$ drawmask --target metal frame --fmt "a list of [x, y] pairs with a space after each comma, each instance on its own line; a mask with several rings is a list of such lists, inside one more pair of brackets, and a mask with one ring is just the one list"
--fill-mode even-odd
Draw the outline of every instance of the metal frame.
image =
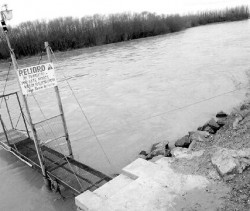
[[[5, 130], [5, 125], [0, 114], [0, 120], [3, 130], [4, 134], [0, 133], [2, 137], [6, 136], [6, 140], [9, 146], [8, 147], [5, 141], [0, 141], [0, 145], [5, 149], [13, 154], [28, 165], [32, 167], [38, 167], [42, 172], [44, 182], [49, 188], [50, 182], [49, 177], [53, 177], [57, 181], [59, 181], [66, 186], [70, 187], [73, 190], [79, 194], [79, 191], [72, 187], [52, 173], [48, 172], [45, 167], [44, 158], [47, 158], [46, 155], [43, 157], [41, 146], [39, 142], [35, 126], [33, 123], [27, 100], [27, 96], [21, 93], [21, 97], [25, 107], [28, 119], [28, 122], [31, 130], [32, 138], [30, 136], [25, 117], [17, 92], [16, 92], [5, 95], [0, 95], [0, 99], [3, 97], [6, 105], [7, 111], [12, 129], [10, 130]], [[17, 99], [28, 137], [25, 136], [23, 140], [17, 140], [13, 139], [11, 144], [8, 136], [8, 132], [10, 134], [14, 131], [21, 139], [23, 135], [15, 129], [13, 124], [11, 115], [6, 98], [8, 96], [12, 95], [16, 94]], [[76, 166], [83, 168], [89, 172], [96, 174], [99, 172], [74, 160], [66, 122], [58, 86], [55, 86], [54, 89], [56, 93], [59, 108], [64, 130], [69, 152], [69, 157], [65, 158], [69, 163], [68, 158]], [[1, 23], [3, 27], [4, 36], [5, 36], [8, 47], [16, 76], [18, 79], [18, 65], [15, 54], [12, 48], [8, 35], [8, 30], [5, 21], [7, 18], [4, 14], [4, 12], [12, 12], [8, 10], [6, 5], [6, 11], [0, 11], [1, 19]], [[45, 42], [45, 46], [49, 62], [52, 62], [50, 48], [48, 42]], [[23, 151], [17, 148], [17, 144], [23, 144], [25, 143], [28, 150], [23, 149]], [[30, 151], [31, 150], [36, 153], [38, 160], [35, 158], [32, 162]], [[110, 178], [101, 173], [99, 174], [106, 177], [100, 179], [99, 183], [104, 180], [110, 180]], [[20, 82], [18, 84], [21, 92], [21, 87]], [[91, 187], [97, 187], [92, 183]], [[60, 156], [64, 157], [64, 155], [59, 153]], [[32, 147], [30, 147], [29, 143], [32, 143]], [[53, 150], [54, 154], [58, 152]], [[69, 171], [72, 173], [76, 176], [74, 172]], [[80, 187], [81, 185], [79, 181]]]
[[[54, 88], [56, 95], [61, 116], [64, 129], [65, 135], [65, 136], [67, 143], [69, 154], [73, 159], [73, 153], [71, 143], [69, 137], [69, 135], [67, 126], [65, 117], [63, 108], [61, 99], [59, 90], [58, 86], [55, 86]], [[48, 58], [48, 61], [51, 62], [52, 62], [50, 47], [48, 42], [45, 42], [45, 47]]]
[[[13, 123], [11, 115], [11, 112], [9, 108], [8, 103], [6, 99], [6, 97], [9, 97], [15, 95], [18, 103], [18, 106], [20, 110], [24, 124], [26, 133], [29, 138], [30, 138], [30, 133], [28, 129], [27, 124], [24, 113], [23, 108], [22, 108], [18, 93], [19, 92], [11, 92], [13, 93], [9, 93], [4, 95], [0, 95], [0, 99], [3, 98], [4, 98], [5, 103], [9, 119], [12, 129], [14, 129]], [[1, 117], [0, 120], [1, 118], [1, 124], [4, 132], [6, 133], [5, 126], [3, 121]], [[7, 141], [8, 143], [8, 137], [6, 137]]]

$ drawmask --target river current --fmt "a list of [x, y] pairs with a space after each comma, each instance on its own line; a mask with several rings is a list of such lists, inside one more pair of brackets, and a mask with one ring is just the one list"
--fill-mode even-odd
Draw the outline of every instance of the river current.
[[[195, 129], [221, 110], [229, 112], [248, 96], [250, 61], [250, 20], [237, 22], [210, 25], [193, 28], [177, 33], [78, 50], [55, 53], [54, 62], [61, 95], [73, 150], [76, 159], [93, 167], [107, 174], [119, 173], [123, 167], [133, 161], [141, 150], [149, 150], [152, 144], [166, 139], [172, 145], [176, 139]], [[58, 211], [75, 210], [73, 198], [62, 200], [57, 195], [50, 193], [44, 188], [41, 175], [26, 166], [10, 154], [0, 149], [0, 210], [32, 210], [41, 211], [45, 210]], [[52, 90], [37, 93], [36, 97], [47, 118], [57, 112], [56, 100], [50, 96]], [[17, 61], [21, 67], [36, 65], [39, 62], [47, 62], [45, 57], [38, 56]], [[16, 80], [12, 69], [6, 89], [6, 93], [18, 90]], [[9, 63], [2, 63], [0, 67], [0, 87], [2, 92], [8, 68]], [[42, 120], [40, 110], [32, 100], [30, 100], [33, 119]], [[92, 131], [82, 112], [86, 115], [93, 129]]]

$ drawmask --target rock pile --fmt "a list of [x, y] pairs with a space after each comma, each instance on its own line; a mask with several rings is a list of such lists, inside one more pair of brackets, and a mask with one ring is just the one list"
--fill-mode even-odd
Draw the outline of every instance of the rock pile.
[[197, 174], [202, 175], [209, 179], [216, 186], [220, 184], [227, 188], [229, 194], [225, 200], [226, 203], [225, 210], [229, 210], [232, 206], [232, 210], [250, 210], [250, 198], [249, 194], [250, 188], [250, 139], [250, 103], [241, 105], [240, 109], [236, 107], [230, 115], [228, 115], [222, 111], [217, 113], [216, 116], [197, 129], [196, 131], [192, 131], [175, 142], [175, 147], [170, 150], [167, 142], [160, 142], [153, 145], [149, 153], [143, 151], [139, 154], [145, 159], [158, 162], [159, 156], [172, 156], [172, 158], [164, 158], [162, 159], [167, 160], [176, 171], [184, 173]]
[[[222, 111], [218, 113], [216, 115], [217, 121], [213, 118], [202, 126], [203, 127], [199, 127], [197, 131], [193, 131], [189, 132], [189, 134], [179, 139], [175, 142], [175, 147], [187, 148], [191, 151], [196, 142], [206, 142], [211, 134], [215, 134], [220, 128], [226, 124], [227, 117], [228, 115], [224, 112]], [[160, 156], [171, 157], [172, 155], [171, 150], [169, 146], [169, 142], [167, 141], [162, 141], [164, 142], [159, 142], [152, 145], [151, 149], [148, 154], [145, 150], [144, 150], [139, 153], [139, 157], [148, 160], [152, 159], [155, 157]]]
[[202, 142], [206, 141], [210, 134], [215, 134], [220, 128], [226, 124], [227, 119], [228, 115], [225, 112], [221, 111], [220, 112], [216, 114], [217, 121], [213, 118], [206, 123], [202, 126], [197, 129], [197, 131], [189, 132], [189, 134], [179, 139], [175, 142], [175, 146], [178, 147], [182, 147], [192, 149], [193, 146], [195, 142]]

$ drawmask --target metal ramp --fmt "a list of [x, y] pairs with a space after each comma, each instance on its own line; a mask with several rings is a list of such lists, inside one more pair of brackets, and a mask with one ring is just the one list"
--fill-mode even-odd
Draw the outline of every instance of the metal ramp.
[[[54, 141], [51, 136], [56, 134], [46, 133], [46, 136], [42, 136], [41, 130], [44, 130], [44, 121], [35, 124], [35, 126], [39, 140], [46, 172], [51, 181], [56, 181], [61, 186], [72, 191], [75, 194], [79, 194], [87, 190], [93, 191], [112, 179], [110, 177], [74, 159], [73, 156], [67, 155], [61, 150], [57, 150], [57, 146], [61, 144], [65, 146], [65, 137], [58, 132], [58, 137], [54, 137]], [[13, 96], [19, 103], [20, 114], [18, 120], [18, 125], [23, 125], [20, 130], [12, 126], [15, 125], [11, 113], [11, 109], [8, 108], [8, 103], [6, 103], [6, 107], [5, 118], [8, 117], [7, 126], [3, 120], [4, 118], [0, 116], [2, 128], [0, 131], [0, 145], [5, 149], [11, 152], [27, 164], [41, 172], [42, 170], [40, 166], [34, 142], [30, 136], [30, 132], [27, 128], [26, 120], [19, 100], [18, 99], [18, 95], [16, 92], [4, 96], [0, 96], [0, 99], [8, 97], [8, 101]], [[57, 125], [56, 122], [60, 121], [59, 115], [47, 120], [49, 121], [53, 121], [53, 126]], [[53, 144], [57, 140], [57, 145]], [[12, 106], [13, 102], [11, 102]]]

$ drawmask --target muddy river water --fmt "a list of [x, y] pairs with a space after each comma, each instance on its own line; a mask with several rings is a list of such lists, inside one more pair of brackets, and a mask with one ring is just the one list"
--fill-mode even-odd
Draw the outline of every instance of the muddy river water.
[[[214, 115], [220, 109], [228, 112], [246, 98], [248, 91], [250, 64], [250, 20], [238, 22], [209, 25], [189, 29], [178, 33], [84, 49], [55, 54], [54, 61], [67, 122], [75, 158], [95, 168], [108, 174], [117, 173], [126, 165], [135, 159], [140, 150], [148, 150], [153, 143], [166, 140], [173, 144], [176, 139], [195, 129]], [[23, 164], [11, 155], [0, 149], [0, 210], [74, 210], [73, 199], [60, 200], [57, 195], [47, 192], [43, 185], [41, 176], [33, 170]], [[56, 101], [48, 91], [35, 94], [46, 117], [51, 117], [57, 112]], [[3, 91], [5, 77], [7, 76], [8, 64], [0, 64], [0, 87]], [[36, 65], [39, 60], [39, 56], [18, 61], [21, 67]], [[13, 70], [5, 92], [16, 91], [17, 87]], [[34, 119], [41, 120], [40, 108], [30, 99], [31, 108]], [[98, 139], [96, 139], [79, 106], [81, 106], [91, 125]], [[45, 63], [46, 59], [44, 55], [40, 61]]]

